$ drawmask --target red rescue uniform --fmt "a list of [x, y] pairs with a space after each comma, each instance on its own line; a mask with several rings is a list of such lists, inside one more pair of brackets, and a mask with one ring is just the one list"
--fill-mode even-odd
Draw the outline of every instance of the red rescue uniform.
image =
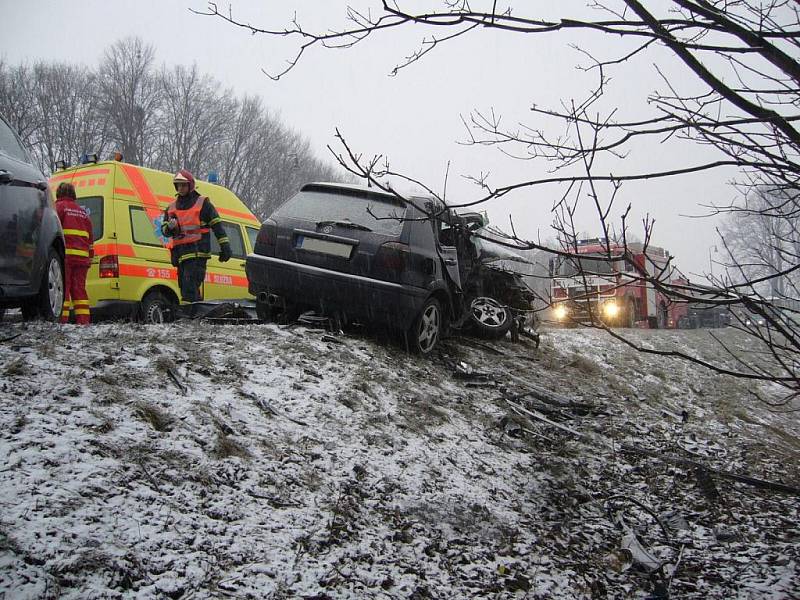
[[82, 207], [69, 197], [59, 197], [56, 203], [56, 210], [63, 229], [65, 244], [65, 278], [64, 301], [60, 321], [64, 323], [68, 322], [71, 308], [74, 312], [76, 323], [82, 325], [90, 324], [90, 313], [88, 297], [86, 289], [86, 278], [93, 254], [92, 244], [93, 240], [92, 222]]

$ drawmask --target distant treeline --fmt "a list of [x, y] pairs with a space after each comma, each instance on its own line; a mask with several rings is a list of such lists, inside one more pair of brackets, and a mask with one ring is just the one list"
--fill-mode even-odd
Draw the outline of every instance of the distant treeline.
[[155, 68], [155, 49], [136, 38], [127, 38], [108, 47], [96, 69], [55, 62], [13, 65], [0, 61], [0, 113], [14, 126], [31, 149], [45, 173], [51, 173], [59, 159], [75, 164], [84, 153], [97, 153], [102, 160], [120, 151], [127, 162], [172, 172], [185, 167], [202, 180], [212, 171], [218, 173], [220, 183], [234, 191], [261, 220], [305, 182], [317, 180], [342, 180], [340, 170], [316, 158], [304, 136], [286, 127], [256, 96], [236, 96], [232, 89], [222, 89], [218, 81], [199, 72], [196, 65]]

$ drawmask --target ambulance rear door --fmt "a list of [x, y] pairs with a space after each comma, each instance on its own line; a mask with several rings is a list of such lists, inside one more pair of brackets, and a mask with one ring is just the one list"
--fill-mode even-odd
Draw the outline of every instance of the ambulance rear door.
[[212, 257], [208, 262], [203, 296], [205, 300], [226, 299], [253, 299], [248, 292], [248, 283], [245, 271], [245, 259], [247, 251], [243, 226], [235, 222], [223, 220], [222, 224], [231, 245], [232, 258], [223, 264], [219, 260], [220, 247], [215, 235], [211, 233], [211, 247]]

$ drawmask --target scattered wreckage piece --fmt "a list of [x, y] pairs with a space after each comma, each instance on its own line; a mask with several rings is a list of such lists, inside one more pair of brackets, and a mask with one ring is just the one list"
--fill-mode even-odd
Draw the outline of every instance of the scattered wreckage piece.
[[284, 418], [296, 424], [303, 426], [307, 426], [309, 424], [304, 421], [295, 418], [283, 412], [280, 412], [273, 407], [269, 402], [256, 396], [255, 394], [239, 389], [239, 394], [253, 401], [258, 408], [264, 412], [271, 415]]
[[800, 496], [800, 487], [781, 483], [767, 481], [718, 469], [711, 468], [699, 462], [673, 455], [640, 447], [629, 443], [623, 443], [620, 448], [621, 452], [631, 454], [637, 454], [646, 456], [670, 463], [704, 471], [710, 474], [763, 489]]
[[177, 373], [173, 367], [167, 368], [167, 372], [169, 376], [182, 393], [185, 396], [188, 392], [188, 388], [180, 379]]

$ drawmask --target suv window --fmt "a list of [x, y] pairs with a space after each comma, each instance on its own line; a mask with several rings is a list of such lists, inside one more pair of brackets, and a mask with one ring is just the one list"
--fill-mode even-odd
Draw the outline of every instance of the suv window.
[[30, 163], [30, 159], [27, 153], [10, 127], [0, 118], [0, 152], [1, 152], [15, 159], [26, 163]]
[[90, 218], [92, 224], [93, 242], [103, 237], [103, 197], [88, 197], [86, 198], [78, 198], [77, 202], [85, 211]]
[[[231, 245], [232, 256], [237, 257], [245, 257], [243, 240], [240, 227], [236, 224], [223, 221], [222, 224], [225, 234], [228, 238]], [[219, 254], [220, 250], [220, 247], [215, 235], [211, 232], [211, 254]]]
[[391, 197], [382, 198], [376, 195], [355, 194], [321, 191], [301, 191], [276, 210], [274, 216], [279, 217], [299, 218], [314, 221], [347, 221], [367, 227], [373, 231], [399, 237], [403, 227], [403, 219], [406, 215], [407, 208]]

